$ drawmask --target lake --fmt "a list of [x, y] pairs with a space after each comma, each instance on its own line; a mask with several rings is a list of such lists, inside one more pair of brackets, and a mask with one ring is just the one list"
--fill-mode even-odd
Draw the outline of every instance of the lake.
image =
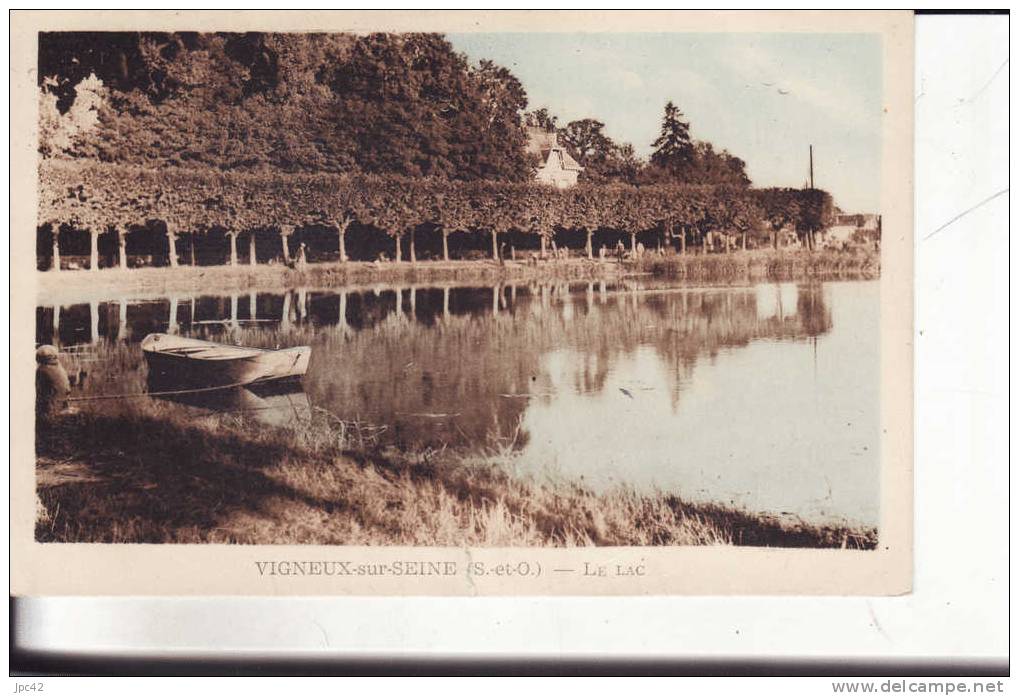
[[[37, 308], [36, 342], [57, 344], [81, 367], [83, 394], [135, 393], [144, 389], [144, 363], [136, 344], [149, 332], [160, 331], [266, 347], [310, 344], [314, 350], [301, 395], [255, 395], [249, 410], [267, 422], [281, 423], [319, 409], [389, 445], [408, 450], [457, 450], [511, 457], [518, 469], [535, 475], [573, 478], [596, 490], [623, 484], [640, 491], [659, 488], [689, 500], [722, 502], [755, 511], [799, 516], [807, 520], [877, 525], [879, 514], [879, 281], [851, 281], [692, 286], [641, 278], [605, 283], [529, 283], [488, 287], [379, 287], [163, 298], [123, 298], [70, 306]], [[209, 399], [195, 408], [229, 408], [228, 400]]]

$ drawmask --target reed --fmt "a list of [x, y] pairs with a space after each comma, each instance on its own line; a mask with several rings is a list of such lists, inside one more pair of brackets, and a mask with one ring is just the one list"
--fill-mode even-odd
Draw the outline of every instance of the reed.
[[859, 247], [846, 250], [823, 250], [817, 251], [795, 250], [766, 250], [740, 251], [727, 254], [692, 254], [659, 256], [651, 254], [629, 264], [629, 268], [635, 271], [650, 273], [656, 276], [700, 282], [743, 279], [752, 280], [841, 279], [872, 279], [880, 276], [880, 252]]

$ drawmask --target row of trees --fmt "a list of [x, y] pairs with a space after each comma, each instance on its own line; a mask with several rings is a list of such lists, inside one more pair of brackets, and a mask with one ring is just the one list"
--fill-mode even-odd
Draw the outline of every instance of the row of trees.
[[355, 221], [395, 240], [395, 257], [401, 259], [401, 238], [409, 237], [409, 254], [414, 260], [414, 235], [425, 231], [442, 234], [444, 257], [448, 258], [447, 236], [457, 231], [491, 235], [493, 255], [498, 255], [498, 235], [514, 231], [539, 237], [542, 248], [562, 230], [585, 232], [587, 256], [593, 256], [592, 237], [597, 230], [613, 230], [630, 235], [630, 246], [635, 246], [637, 233], [655, 229], [683, 253], [688, 244], [705, 243], [713, 233], [745, 246], [748, 233], [770, 234], [775, 244], [782, 229], [795, 230], [806, 246], [813, 246], [813, 234], [829, 225], [833, 209], [830, 194], [816, 189], [747, 189], [736, 186], [632, 185], [614, 184], [558, 190], [536, 184], [486, 181], [466, 182], [393, 176], [281, 173], [273, 171], [227, 172], [210, 168], [154, 169], [85, 161], [49, 160], [41, 164], [39, 225], [66, 225], [90, 231], [94, 237], [114, 229], [123, 235], [133, 226], [162, 220], [170, 238], [171, 263], [175, 262], [174, 237], [179, 234], [224, 229], [234, 238], [241, 232], [275, 227], [285, 235], [299, 226], [322, 225], [336, 228], [339, 257], [346, 259], [346, 231]]

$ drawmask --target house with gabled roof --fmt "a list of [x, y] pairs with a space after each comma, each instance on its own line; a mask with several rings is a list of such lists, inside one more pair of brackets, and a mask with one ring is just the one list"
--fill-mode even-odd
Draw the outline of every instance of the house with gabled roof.
[[540, 127], [529, 126], [526, 130], [527, 134], [527, 142], [526, 151], [530, 154], [538, 156], [540, 162], [535, 174], [535, 181], [562, 189], [575, 186], [579, 175], [584, 169], [558, 141], [557, 133], [553, 131], [547, 131]]

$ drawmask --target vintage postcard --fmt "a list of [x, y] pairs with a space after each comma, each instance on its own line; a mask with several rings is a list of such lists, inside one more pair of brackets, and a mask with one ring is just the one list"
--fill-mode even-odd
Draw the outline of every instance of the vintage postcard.
[[912, 14], [907, 12], [378, 12], [15, 12], [12, 16], [12, 318], [11, 593], [17, 595], [894, 594], [910, 591], [912, 556]]

